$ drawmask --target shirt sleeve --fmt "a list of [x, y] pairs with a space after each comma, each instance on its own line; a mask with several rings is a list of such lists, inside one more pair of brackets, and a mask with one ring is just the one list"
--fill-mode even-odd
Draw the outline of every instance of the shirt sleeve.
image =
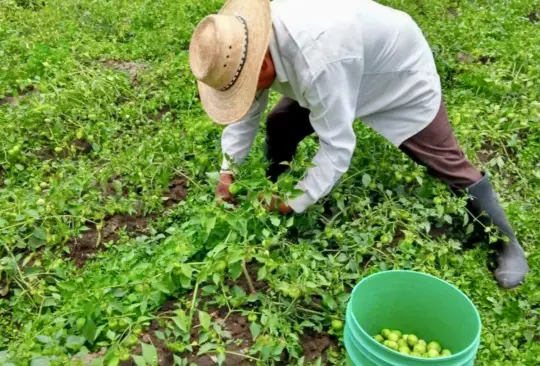
[[348, 169], [356, 146], [356, 138], [353, 128], [363, 63], [361, 59], [348, 59], [326, 65], [314, 78], [306, 90], [305, 95], [310, 111], [310, 122], [319, 138], [320, 146], [312, 161], [314, 167], [309, 168], [303, 180], [298, 183], [296, 187], [304, 193], [288, 202], [289, 206], [297, 213], [302, 212], [321, 198], [329, 193], [335, 184]]
[[254, 142], [260, 122], [261, 117], [267, 107], [269, 94], [269, 90], [267, 89], [257, 95], [250, 109], [244, 118], [237, 122], [227, 126], [222, 133], [221, 142], [223, 156], [221, 168], [221, 172], [230, 171], [230, 162], [227, 158], [227, 154], [233, 162], [237, 164], [242, 163], [248, 154]]

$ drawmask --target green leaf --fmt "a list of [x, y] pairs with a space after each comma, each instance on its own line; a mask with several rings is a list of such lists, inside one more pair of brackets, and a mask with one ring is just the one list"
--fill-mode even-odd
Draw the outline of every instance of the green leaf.
[[241, 263], [242, 262], [238, 261], [229, 266], [229, 272], [233, 280], [239, 279], [238, 278], [242, 272], [242, 268]]
[[64, 282], [58, 282], [57, 285], [60, 289], [62, 289], [66, 291], [74, 291], [77, 289], [77, 285], [72, 281], [68, 281]]
[[161, 331], [155, 331], [155, 333], [154, 333], [157, 338], [163, 341], [165, 341], [166, 338], [165, 337], [164, 333]]
[[30, 366], [49, 366], [50, 364], [50, 359], [47, 357], [38, 357], [31, 360]]
[[90, 317], [86, 322], [82, 332], [85, 338], [91, 343], [93, 343], [95, 339], [96, 335], [97, 328], [95, 323], [94, 322]]
[[279, 226], [281, 222], [279, 218], [275, 217], [271, 217], [270, 220], [273, 225], [277, 227]]
[[218, 172], [207, 172], [206, 175], [209, 179], [215, 183], [217, 183], [220, 179], [220, 173]]
[[217, 357], [216, 360], [218, 364], [218, 365], [222, 365], [226, 358], [226, 354], [223, 352], [219, 352], [221, 353], [217, 353]]
[[107, 361], [107, 366], [118, 366], [120, 362], [119, 358], [116, 356], [114, 356]]
[[190, 278], [192, 275], [192, 267], [188, 264], [184, 264], [186, 263], [182, 264], [181, 263], [180, 269], [183, 274], [187, 277]]
[[147, 364], [145, 360], [142, 356], [136, 355], [132, 355], [132, 357], [134, 361], [137, 366], [146, 366]]
[[141, 343], [142, 347], [142, 354], [145, 360], [148, 364], [153, 366], [158, 364], [158, 358], [157, 351], [153, 344], [143, 343]]
[[45, 231], [41, 228], [35, 228], [33, 232], [34, 239], [35, 238], [39, 240], [44, 241], [45, 241], [47, 236]]
[[202, 327], [206, 330], [208, 330], [210, 326], [211, 320], [211, 318], [209, 314], [208, 313], [203, 311], [199, 311], [199, 321]]
[[176, 365], [180, 366], [183, 365], [182, 360], [181, 358], [176, 355], [173, 355], [174, 361], [174, 365], [176, 366]]
[[529, 330], [524, 331], [523, 334], [527, 341], [532, 341], [535, 335], [535, 332], [529, 329]]
[[449, 215], [445, 214], [444, 217], [444, 219], [447, 223], [452, 224], [452, 219]]
[[212, 350], [215, 350], [217, 347], [217, 345], [212, 343], [207, 343], [202, 346], [201, 346], [197, 355], [201, 355], [207, 353]]
[[258, 336], [259, 335], [261, 330], [261, 326], [258, 324], [254, 322], [250, 324], [250, 331], [253, 339], [255, 340]]
[[364, 174], [362, 178], [362, 182], [365, 187], [368, 187], [369, 186], [371, 182], [371, 178], [368, 174]]
[[262, 279], [266, 278], [267, 272], [266, 266], [261, 266], [263, 267], [259, 268], [257, 275], [257, 280], [264, 280]]
[[38, 341], [44, 344], [48, 344], [52, 342], [52, 339], [50, 337], [43, 335], [38, 335], [36, 338]]
[[206, 228], [206, 232], [208, 236], [215, 226], [216, 221], [216, 217], [214, 216], [205, 220], [204, 225]]
[[96, 359], [89, 365], [92, 366], [103, 366], [104, 362], [104, 357], [100, 357]]
[[187, 319], [186, 315], [183, 310], [178, 309], [180, 310], [176, 310], [176, 316], [172, 317], [173, 322], [175, 323], [180, 330], [186, 332], [187, 330]]
[[81, 346], [85, 343], [85, 339], [83, 336], [79, 336], [71, 335], [67, 337], [66, 342], [66, 347], [75, 349]]
[[293, 226], [294, 222], [294, 216], [292, 216], [287, 220], [286, 227], [289, 227]]

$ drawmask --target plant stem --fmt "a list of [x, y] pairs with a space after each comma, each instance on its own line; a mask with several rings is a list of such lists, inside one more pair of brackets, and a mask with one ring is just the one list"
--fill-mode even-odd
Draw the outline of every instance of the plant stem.
[[247, 269], [245, 265], [245, 262], [242, 262], [242, 269], [248, 283], [249, 288], [251, 293], [255, 295], [256, 291], [253, 285], [251, 278]]
[[237, 356], [241, 357], [254, 361], [261, 361], [260, 359], [247, 355], [241, 353], [230, 351], [224, 351], [228, 354]]
[[190, 312], [190, 323], [192, 322], [195, 305], [195, 301], [197, 296], [199, 284], [199, 278], [196, 283], [192, 299], [192, 302]]

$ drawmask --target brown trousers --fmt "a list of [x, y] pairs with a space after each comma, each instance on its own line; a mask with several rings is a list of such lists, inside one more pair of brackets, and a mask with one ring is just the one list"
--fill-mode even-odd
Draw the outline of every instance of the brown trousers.
[[[434, 120], [424, 129], [404, 142], [400, 145], [401, 150], [417, 163], [428, 168], [428, 173], [440, 179], [453, 188], [464, 189], [476, 183], [482, 179], [482, 173], [467, 158], [458, 145], [457, 140], [452, 131], [444, 102], [442, 102], [440, 109]], [[298, 144], [306, 137], [314, 132], [309, 120], [309, 110], [302, 107], [295, 101], [284, 96], [269, 114], [267, 121], [266, 144], [266, 156], [270, 163], [266, 174], [272, 181], [276, 181], [279, 175], [285, 171], [288, 167], [279, 163], [285, 161], [291, 161], [296, 151]]]

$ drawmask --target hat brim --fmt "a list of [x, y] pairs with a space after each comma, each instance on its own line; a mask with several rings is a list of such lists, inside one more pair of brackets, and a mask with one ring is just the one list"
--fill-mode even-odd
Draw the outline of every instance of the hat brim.
[[204, 109], [210, 118], [216, 123], [226, 125], [236, 122], [247, 114], [255, 98], [260, 71], [269, 45], [271, 30], [271, 13], [269, 0], [229, 0], [218, 13], [222, 15], [240, 15], [246, 19], [247, 23], [249, 40], [246, 59], [243, 69], [234, 85], [226, 91], [220, 91], [198, 81], [199, 96]]

